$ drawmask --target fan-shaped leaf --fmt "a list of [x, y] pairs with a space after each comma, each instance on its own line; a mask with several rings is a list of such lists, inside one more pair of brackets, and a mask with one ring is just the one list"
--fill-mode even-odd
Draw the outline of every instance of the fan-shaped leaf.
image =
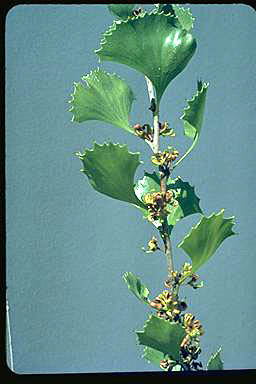
[[101, 60], [115, 61], [126, 65], [137, 70], [147, 76], [152, 82], [156, 90], [157, 102], [159, 103], [164, 91], [168, 85], [186, 66], [195, 52], [196, 46], [196, 42], [192, 35], [185, 30], [181, 28], [177, 18], [169, 14], [159, 13], [155, 10], [150, 13], [146, 13], [141, 16], [133, 17], [123, 21], [114, 21], [113, 25], [105, 32], [99, 48], [96, 52]]
[[128, 117], [135, 97], [131, 89], [124, 80], [123, 80], [115, 74], [110, 74], [98, 68], [96, 70], [92, 71], [87, 75], [82, 77], [83, 82], [77, 83], [74, 84], [74, 92], [72, 95], [70, 112], [72, 112], [73, 116], [72, 121], [79, 122], [84, 122], [90, 120], [98, 120], [103, 121], [124, 129], [134, 134], [133, 128], [129, 125]]
[[192, 260], [192, 269], [194, 273], [197, 270], [214, 254], [217, 249], [226, 238], [235, 234], [232, 230], [234, 223], [234, 217], [224, 219], [224, 208], [217, 214], [213, 214], [208, 217], [203, 216], [200, 221], [197, 225], [193, 227], [189, 234], [185, 236], [182, 242], [177, 246], [184, 250]]
[[136, 331], [139, 343], [146, 346], [157, 350], [172, 357], [174, 360], [179, 361], [180, 357], [179, 353], [180, 349], [180, 345], [185, 335], [185, 330], [181, 325], [177, 323], [173, 323], [164, 319], [151, 315], [144, 325], [143, 331]]
[[99, 145], [95, 142], [93, 150], [86, 149], [83, 154], [77, 152], [77, 155], [82, 161], [84, 167], [81, 171], [86, 174], [93, 188], [99, 192], [119, 200], [131, 203], [143, 208], [144, 204], [137, 198], [134, 192], [134, 176], [137, 168], [141, 161], [139, 161], [139, 153], [133, 153], [129, 152], [127, 146], [118, 144], [106, 143]]

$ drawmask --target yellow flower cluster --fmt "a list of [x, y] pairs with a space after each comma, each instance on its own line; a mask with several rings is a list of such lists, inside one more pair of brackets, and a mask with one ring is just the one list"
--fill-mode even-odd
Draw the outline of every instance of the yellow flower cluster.
[[157, 296], [154, 300], [149, 303], [151, 307], [152, 307], [159, 311], [164, 311], [168, 317], [172, 319], [176, 316], [178, 315], [187, 308], [187, 306], [185, 302], [179, 302], [168, 290], [164, 290], [161, 294]]
[[138, 123], [133, 126], [133, 127], [135, 134], [141, 138], [148, 141], [153, 142], [153, 133], [152, 129], [149, 124], [144, 124], [142, 127], [142, 125]]
[[196, 320], [194, 316], [190, 313], [186, 313], [184, 316], [183, 324], [185, 328], [186, 333], [191, 337], [197, 336], [201, 336], [204, 334], [204, 330], [199, 320]]
[[173, 150], [172, 152], [165, 150], [165, 151], [157, 153], [151, 157], [152, 164], [164, 166], [162, 165], [167, 165], [171, 162], [175, 160], [179, 156], [179, 152], [177, 150]]
[[185, 278], [189, 277], [191, 275], [192, 271], [192, 265], [189, 263], [185, 262], [182, 269], [182, 277]]
[[158, 124], [160, 125], [160, 135], [167, 136], [175, 137], [175, 133], [173, 129], [169, 127], [169, 125], [167, 121], [166, 121], [163, 123]]
[[148, 219], [150, 221], [158, 220], [159, 218], [163, 218], [163, 216], [168, 214], [169, 212], [167, 209], [167, 204], [172, 204], [172, 206], [174, 206], [178, 205], [178, 201], [174, 199], [174, 192], [170, 190], [164, 193], [162, 192], [147, 193], [144, 197], [144, 201], [147, 206], [149, 214]]

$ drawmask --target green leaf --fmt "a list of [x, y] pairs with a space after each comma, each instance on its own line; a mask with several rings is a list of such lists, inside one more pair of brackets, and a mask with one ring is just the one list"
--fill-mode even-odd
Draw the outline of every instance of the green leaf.
[[174, 207], [172, 205], [168, 204], [168, 208], [170, 213], [168, 214], [167, 219], [168, 225], [171, 226], [171, 231], [173, 228], [176, 224], [183, 216], [183, 212], [181, 207], [180, 204]]
[[169, 14], [169, 13], [175, 16], [178, 20], [181, 28], [186, 29], [184, 30], [190, 31], [193, 27], [193, 23], [195, 19], [192, 15], [189, 9], [190, 8], [184, 8], [180, 6], [177, 4], [155, 4], [156, 7], [158, 12], [164, 12], [165, 14]]
[[171, 4], [162, 4], [158, 3], [160, 4], [154, 4], [156, 8], [158, 13], [163, 12], [165, 13], [163, 14], [170, 14], [174, 16], [175, 16], [175, 11], [174, 13], [173, 5]]
[[176, 4], [172, 4], [172, 6], [173, 10], [179, 21], [179, 22], [184, 29], [189, 32], [193, 27], [194, 18], [191, 13], [189, 9], [190, 8], [185, 8], [181, 7]]
[[207, 364], [207, 370], [223, 370], [223, 363], [220, 357], [221, 349], [221, 347], [220, 347], [215, 354], [212, 354]]
[[157, 103], [159, 104], [162, 96], [169, 83], [184, 69], [192, 57], [196, 49], [196, 41], [190, 33], [180, 27], [177, 18], [169, 14], [159, 13], [154, 9], [152, 12], [130, 18], [124, 21], [114, 21], [113, 25], [104, 33], [103, 38], [100, 43], [100, 48], [95, 51], [101, 61], [112, 61], [127, 65], [135, 69], [148, 77], [152, 82], [156, 91]]
[[127, 285], [129, 290], [140, 300], [147, 303], [148, 301], [149, 290], [148, 289], [144, 284], [142, 284], [139, 278], [131, 272], [125, 272], [123, 275], [123, 279], [124, 279]]
[[172, 358], [178, 362], [180, 358], [179, 353], [181, 341], [182, 341], [185, 335], [185, 330], [181, 325], [177, 323], [173, 323], [161, 318], [151, 315], [144, 325], [143, 331], [136, 331], [138, 339], [140, 345], [144, 345], [148, 347], [156, 349], [164, 354], [168, 354]]
[[109, 4], [108, 6], [108, 10], [113, 14], [117, 16], [122, 19], [128, 19], [126, 18], [132, 15], [133, 8], [134, 9], [136, 5], [136, 4]]
[[144, 172], [144, 176], [142, 179], [138, 180], [134, 188], [137, 196], [142, 202], [144, 197], [144, 196], [149, 193], [158, 192], [160, 191], [160, 181], [158, 176], [155, 172], [151, 174], [146, 172]]
[[95, 143], [93, 149], [86, 149], [83, 154], [77, 152], [77, 156], [81, 159], [84, 167], [82, 171], [88, 178], [90, 183], [95, 190], [106, 195], [119, 200], [131, 203], [143, 208], [144, 204], [137, 198], [134, 192], [134, 176], [138, 165], [142, 163], [139, 159], [139, 153], [132, 153], [128, 151], [128, 147], [125, 145], [106, 143], [102, 145]]
[[193, 143], [183, 156], [174, 164], [174, 168], [193, 150], [197, 143], [200, 135], [203, 121], [206, 99], [207, 92], [209, 83], [203, 83], [200, 81], [198, 81], [197, 88], [198, 88], [196, 93], [191, 100], [188, 100], [188, 105], [184, 110], [183, 114], [180, 118], [184, 124], [184, 135], [193, 140]]
[[177, 178], [168, 182], [167, 187], [168, 189], [172, 189], [177, 191], [180, 190], [180, 194], [177, 198], [179, 205], [176, 213], [175, 214], [175, 220], [171, 220], [168, 216], [168, 223], [171, 225], [175, 225], [177, 221], [188, 216], [192, 214], [198, 213], [202, 213], [199, 203], [200, 200], [195, 193], [194, 187], [191, 186], [188, 182], [184, 182], [179, 176]]
[[135, 99], [135, 97], [131, 89], [124, 80], [123, 80], [115, 74], [110, 74], [98, 68], [96, 70], [92, 71], [87, 75], [82, 77], [83, 83], [74, 83], [74, 92], [72, 95], [70, 112], [72, 112], [73, 116], [72, 121], [81, 123], [90, 120], [98, 120], [103, 121], [124, 129], [134, 134], [134, 129], [130, 126], [128, 119], [132, 104]]
[[160, 360], [163, 360], [165, 356], [165, 354], [155, 349], [149, 347], [145, 347], [143, 356], [147, 361], [152, 363], [158, 366], [159, 368], [160, 364]]
[[207, 217], [203, 216], [200, 221], [197, 225], [193, 227], [189, 234], [185, 236], [182, 242], [177, 246], [184, 250], [192, 260], [192, 271], [194, 272], [200, 268], [215, 252], [217, 249], [225, 239], [235, 234], [232, 230], [234, 224], [234, 217], [224, 218], [224, 208], [217, 214], [213, 213], [211, 216]]
[[[168, 216], [168, 224], [172, 226], [176, 225], [177, 221], [192, 214], [198, 213], [202, 213], [199, 203], [200, 199], [196, 195], [194, 189], [188, 182], [184, 182], [179, 176], [177, 178], [168, 182], [167, 187], [168, 190], [175, 190], [176, 192], [180, 192], [177, 198], [179, 205], [175, 208], [168, 207], [171, 209], [171, 213]], [[160, 181], [159, 177], [155, 172], [151, 174], [146, 172], [145, 171], [145, 176], [135, 184], [135, 192], [138, 198], [142, 201], [145, 194], [160, 191]]]
[[[145, 172], [145, 177], [144, 175], [143, 179], [137, 181], [134, 188], [136, 196], [140, 199], [139, 200], [143, 202], [143, 201], [145, 194], [160, 191], [160, 182], [158, 177], [155, 172], [152, 174]], [[147, 218], [148, 214], [149, 214], [147, 209], [145, 208], [147, 207], [141, 207], [142, 215], [143, 213], [144, 218]], [[161, 224], [159, 220], [157, 220], [152, 223], [157, 227], [161, 227]]]
[[199, 136], [200, 134], [203, 121], [205, 106], [206, 96], [209, 84], [210, 83], [203, 83], [200, 81], [198, 81], [198, 88], [196, 93], [191, 100], [188, 100], [188, 106], [184, 110], [184, 112], [181, 118], [184, 122], [184, 134], [193, 140], [195, 140], [196, 136]]

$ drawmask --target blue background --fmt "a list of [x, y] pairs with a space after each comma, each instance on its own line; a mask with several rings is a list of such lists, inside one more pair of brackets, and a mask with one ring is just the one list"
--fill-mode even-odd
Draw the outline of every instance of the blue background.
[[[136, 346], [135, 330], [142, 329], [148, 311], [127, 289], [122, 279], [122, 272], [133, 271], [150, 289], [153, 298], [163, 289], [162, 281], [166, 278], [166, 261], [160, 254], [146, 255], [140, 249], [156, 231], [150, 224], [142, 220], [140, 212], [128, 204], [109, 198], [94, 191], [80, 170], [82, 164], [74, 155], [75, 151], [90, 148], [95, 140], [99, 143], [109, 141], [127, 144], [131, 152], [139, 151], [144, 162], [136, 174], [136, 179], [143, 176], [144, 170], [153, 171], [149, 159], [150, 151], [142, 141], [120, 129], [104, 123], [91, 121], [83, 124], [72, 123], [68, 105], [74, 82], [99, 65], [97, 56], [92, 51], [98, 47], [101, 35], [113, 21], [105, 5], [19, 5], [9, 11], [6, 21], [6, 173], [7, 239], [7, 279], [14, 366], [15, 372], [24, 373], [148, 371], [158, 369], [141, 358], [143, 348]], [[195, 92], [198, 78], [210, 82], [204, 123], [199, 144], [190, 157], [174, 173], [196, 187], [196, 192], [201, 199], [201, 207], [207, 215], [225, 208], [225, 217], [236, 215], [235, 231], [240, 234], [225, 241], [211, 260], [200, 269], [200, 276], [205, 282], [205, 288], [195, 291], [184, 288], [183, 293], [189, 305], [189, 310], [199, 318], [206, 332], [202, 339], [201, 361], [205, 364], [211, 354], [221, 345], [225, 369], [255, 368], [255, 313], [255, 138], [255, 94], [256, 26], [255, 11], [247, 5], [190, 5], [191, 10], [196, 19], [193, 35], [198, 39], [198, 49], [188, 66], [169, 86], [163, 97], [161, 107], [161, 121], [167, 120], [177, 130], [176, 145], [181, 152], [191, 143], [183, 137], [182, 123], [179, 119], [186, 102]], [[105, 70], [117, 73], [129, 83], [137, 97], [131, 115], [131, 123], [150, 122], [151, 116], [144, 78], [141, 74], [122, 65], [106, 62], [102, 64]], [[194, 224], [199, 221], [201, 215], [194, 215], [177, 224], [173, 236], [176, 268], [189, 259], [183, 251], [175, 247]]]

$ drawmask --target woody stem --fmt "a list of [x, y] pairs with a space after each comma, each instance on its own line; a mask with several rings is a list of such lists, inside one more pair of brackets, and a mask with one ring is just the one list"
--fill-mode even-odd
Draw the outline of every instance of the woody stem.
[[[166, 216], [163, 222], [161, 234], [163, 241], [165, 249], [165, 253], [167, 262], [167, 268], [168, 278], [171, 282], [172, 278], [172, 274], [171, 273], [174, 269], [173, 257], [171, 241], [169, 234], [167, 218]], [[160, 152], [160, 139], [159, 116], [159, 105], [157, 102], [156, 108], [153, 112], [153, 125], [154, 129], [153, 142], [152, 148], [154, 153]], [[165, 194], [167, 190], [167, 183], [170, 173], [170, 168], [164, 168], [160, 166], [159, 168], [160, 178], [160, 191]], [[150, 103], [155, 98], [155, 94], [152, 82], [145, 75]]]
[[[160, 151], [160, 147], [159, 120], [159, 107], [157, 103], [156, 108], [153, 112], [153, 126], [154, 130], [153, 141], [152, 149], [154, 153], [158, 153]], [[152, 100], [155, 100], [155, 94], [153, 85], [150, 79], [146, 76], [145, 77], [147, 85], [148, 92], [150, 103], [152, 103]]]
[[160, 137], [159, 130], [160, 132], [159, 125], [159, 109], [157, 105], [156, 109], [157, 108], [153, 115], [154, 134], [153, 139], [153, 149], [154, 153], [156, 153], [160, 152]]
[[[169, 232], [167, 217], [165, 217], [162, 225], [163, 229], [162, 233], [161, 233], [164, 244], [167, 263], [168, 280], [172, 281], [172, 276], [171, 272], [174, 271], [174, 267], [173, 256], [171, 241], [170, 237]], [[161, 167], [160, 165], [159, 169], [160, 177], [160, 190], [162, 193], [166, 193], [167, 189], [167, 182], [169, 177], [170, 171], [169, 167], [168, 169]]]

